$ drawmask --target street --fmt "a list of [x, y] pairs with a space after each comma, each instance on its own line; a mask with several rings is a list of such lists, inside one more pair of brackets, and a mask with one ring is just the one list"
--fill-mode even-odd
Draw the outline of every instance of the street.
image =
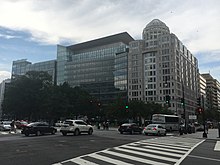
[[133, 164], [137, 165], [146, 164], [179, 164], [184, 165], [197, 164], [206, 165], [204, 164], [214, 165], [220, 163], [220, 151], [213, 151], [217, 140], [206, 139], [184, 136], [178, 136], [178, 134], [168, 133], [168, 135], [159, 137], [157, 136], [148, 136], [136, 134], [134, 135], [126, 134], [120, 135], [115, 128], [115, 130], [95, 130], [93, 135], [84, 134], [79, 136], [67, 135], [69, 136], [62, 136], [59, 131], [54, 135], [33, 136], [27, 137], [19, 133], [15, 134], [7, 134], [7, 131], [0, 135], [0, 161], [2, 165], [49, 165], [54, 164], [58, 165], [67, 164], [97, 164], [106, 165], [115, 164], [126, 165]]

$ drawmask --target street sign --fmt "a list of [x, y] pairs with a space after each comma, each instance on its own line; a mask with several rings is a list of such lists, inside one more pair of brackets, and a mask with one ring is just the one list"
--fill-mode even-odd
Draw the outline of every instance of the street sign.
[[191, 119], [196, 120], [197, 118], [197, 116], [195, 115], [189, 115], [189, 119]]

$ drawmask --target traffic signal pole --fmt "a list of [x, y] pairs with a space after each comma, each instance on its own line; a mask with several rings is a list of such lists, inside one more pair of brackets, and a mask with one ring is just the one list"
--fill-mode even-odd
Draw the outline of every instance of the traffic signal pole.
[[206, 128], [205, 125], [206, 125], [205, 122], [205, 110], [204, 101], [204, 97], [202, 94], [202, 100], [203, 114], [203, 125], [204, 127], [203, 138], [207, 138]]

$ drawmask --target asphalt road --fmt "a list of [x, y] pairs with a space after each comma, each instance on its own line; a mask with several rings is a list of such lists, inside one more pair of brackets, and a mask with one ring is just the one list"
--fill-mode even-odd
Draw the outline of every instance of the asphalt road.
[[[165, 157], [172, 160], [173, 158], [182, 165], [215, 165], [220, 164], [220, 151], [213, 151], [217, 140], [208, 140], [199, 139], [183, 137], [176, 137], [176, 135], [169, 135], [165, 137], [146, 136], [137, 134], [135, 135], [126, 134], [120, 135], [117, 131], [113, 130], [105, 131], [107, 130], [95, 130], [92, 136], [85, 134], [78, 136], [69, 135], [67, 136], [62, 136], [59, 132], [55, 135], [34, 136], [26, 137], [24, 135], [18, 134], [4, 135], [0, 136], [0, 165], [49, 165], [65, 161], [74, 158], [74, 161], [80, 159], [76, 158], [86, 154], [85, 159], [90, 160], [94, 153], [98, 153], [94, 156], [106, 156], [106, 149], [109, 149], [108, 152], [115, 151], [114, 147], [124, 145], [124, 147], [119, 147], [119, 150], [126, 150], [130, 147], [137, 147], [131, 152], [136, 152], [129, 156], [133, 156], [139, 154], [149, 154], [146, 152], [153, 152], [158, 153], [158, 159], [156, 155], [148, 156], [151, 160], [166, 163], [166, 161], [161, 160], [160, 156], [165, 156], [162, 154], [172, 154]], [[189, 151], [183, 151], [185, 155], [182, 162], [175, 157], [172, 153], [181, 153], [181, 148], [190, 144], [191, 146], [192, 152], [186, 153]], [[132, 160], [121, 158], [124, 162], [132, 163]], [[137, 164], [137, 159], [135, 165], [146, 164], [146, 162], [138, 163]], [[201, 142], [196, 148], [192, 147], [199, 142]], [[136, 143], [136, 142], [144, 141], [147, 144]], [[112, 156], [116, 162], [121, 160], [116, 160], [114, 156]], [[60, 164], [73, 164], [75, 163], [62, 163]], [[166, 150], [172, 150], [172, 151], [165, 153]], [[154, 148], [156, 149], [147, 149], [148, 147]], [[137, 150], [146, 150], [141, 152]], [[149, 160], [145, 157], [145, 161]], [[113, 163], [105, 163], [109, 165]], [[178, 146], [183, 146], [179, 148]]]
[[[108, 148], [117, 146], [131, 142], [136, 141], [148, 138], [143, 135], [128, 135], [130, 134], [121, 135], [116, 131], [103, 131], [95, 131], [93, 135], [89, 135], [85, 134], [78, 136], [69, 135], [67, 136], [62, 136], [59, 132], [55, 135], [34, 136], [26, 137], [23, 135], [18, 134], [16, 135], [6, 135], [0, 137], [0, 164], [3, 165], [48, 165], [82, 155], [90, 153], [95, 152]], [[147, 137], [151, 139], [153, 137]]]
[[181, 164], [182, 165], [216, 165], [220, 165], [220, 151], [214, 151], [214, 150], [216, 143], [217, 140], [210, 140], [208, 139], [205, 141], [193, 150], [184, 160]]

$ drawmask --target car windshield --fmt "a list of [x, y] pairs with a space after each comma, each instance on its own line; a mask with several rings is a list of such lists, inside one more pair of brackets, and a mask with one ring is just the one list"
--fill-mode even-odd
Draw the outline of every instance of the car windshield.
[[23, 124], [29, 124], [27, 122], [23, 121], [19, 123]]
[[69, 124], [70, 125], [74, 123], [71, 121], [65, 121], [64, 124]]
[[147, 127], [153, 128], [151, 127], [156, 127], [158, 125], [148, 125]]
[[124, 124], [121, 125], [123, 126], [131, 126], [133, 124], [126, 123]]

